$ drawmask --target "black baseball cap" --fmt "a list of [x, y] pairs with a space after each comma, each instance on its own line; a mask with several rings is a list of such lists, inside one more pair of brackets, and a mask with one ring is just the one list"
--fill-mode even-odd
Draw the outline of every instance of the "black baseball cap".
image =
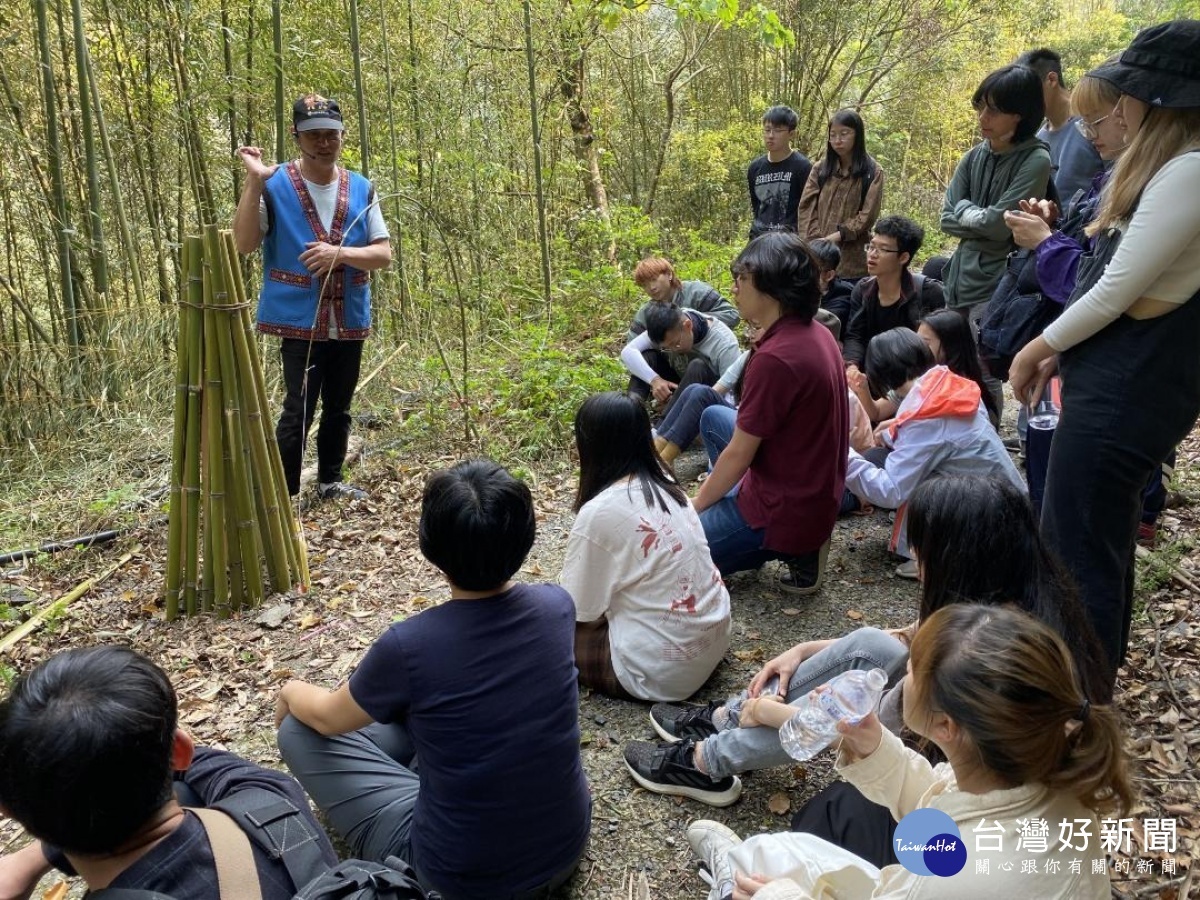
[[344, 130], [343, 118], [337, 101], [315, 94], [309, 94], [298, 99], [293, 106], [293, 124], [296, 132], [319, 130]]

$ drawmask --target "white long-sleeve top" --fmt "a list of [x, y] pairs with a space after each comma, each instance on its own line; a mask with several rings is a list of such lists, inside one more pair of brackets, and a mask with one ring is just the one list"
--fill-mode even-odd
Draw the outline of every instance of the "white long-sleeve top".
[[[702, 358], [719, 378], [736, 361], [741, 352], [736, 336], [724, 323], [713, 317], [704, 315], [709, 330], [703, 340], [694, 343], [691, 351], [686, 355], [690, 358]], [[641, 355], [646, 350], [652, 349], [656, 346], [645, 331], [626, 344], [620, 354], [620, 359], [631, 375], [649, 384], [658, 376]]]
[[1043, 332], [1044, 339], [1056, 352], [1067, 350], [1095, 334], [1123, 314], [1142, 296], [1172, 304], [1184, 304], [1200, 290], [1200, 159], [1200, 150], [1178, 155], [1168, 162], [1151, 178], [1131, 219], [1124, 229], [1120, 245], [1098, 282]]

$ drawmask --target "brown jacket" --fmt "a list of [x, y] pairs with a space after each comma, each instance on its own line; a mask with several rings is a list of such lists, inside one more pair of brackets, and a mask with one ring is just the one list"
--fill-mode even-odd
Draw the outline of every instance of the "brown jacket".
[[807, 240], [822, 238], [838, 230], [842, 236], [839, 245], [842, 257], [838, 273], [842, 278], [858, 278], [867, 274], [865, 246], [870, 236], [870, 231], [880, 211], [884, 178], [883, 170], [874, 159], [867, 157], [874, 173], [864, 199], [861, 178], [853, 178], [840, 173], [833, 174], [822, 188], [817, 186], [819, 165], [813, 166], [802, 194], [798, 210], [798, 234]]

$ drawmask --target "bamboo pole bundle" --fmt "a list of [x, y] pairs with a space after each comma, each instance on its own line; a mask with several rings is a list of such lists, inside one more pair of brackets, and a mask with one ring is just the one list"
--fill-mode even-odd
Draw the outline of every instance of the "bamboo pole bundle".
[[258, 604], [267, 592], [262, 569], [265, 562], [273, 591], [308, 587], [308, 572], [302, 533], [290, 506], [274, 431], [265, 413], [267, 402], [260, 361], [251, 336], [251, 319], [231, 234], [208, 225], [203, 235], [186, 238], [183, 256], [188, 285], [180, 313], [170, 519], [167, 556], [166, 613], [172, 619], [181, 613], [212, 612], [221, 617]]

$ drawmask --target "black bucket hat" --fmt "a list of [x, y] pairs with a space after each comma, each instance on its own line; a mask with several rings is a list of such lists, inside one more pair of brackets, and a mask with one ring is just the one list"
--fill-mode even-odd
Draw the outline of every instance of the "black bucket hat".
[[1185, 108], [1200, 107], [1200, 20], [1180, 19], [1147, 28], [1139, 32], [1117, 61], [1103, 65], [1089, 72], [1089, 76], [1110, 82], [1122, 92], [1153, 106], [1168, 108]]

